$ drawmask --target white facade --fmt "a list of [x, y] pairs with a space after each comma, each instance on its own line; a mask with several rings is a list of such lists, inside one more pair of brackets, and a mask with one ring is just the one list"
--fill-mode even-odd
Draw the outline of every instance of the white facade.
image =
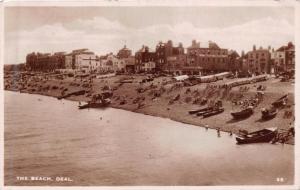
[[152, 61], [143, 63], [142, 70], [145, 71], [151, 71], [155, 69], [156, 67], [156, 66], [155, 62], [150, 62]]
[[271, 52], [271, 58], [273, 61], [274, 66], [278, 68], [280, 68], [284, 70], [286, 70], [286, 66], [285, 61], [286, 63], [285, 52], [283, 51], [273, 51], [275, 52]]
[[114, 66], [118, 60], [114, 55], [110, 54], [111, 55], [108, 55], [103, 59], [100, 60], [100, 67], [98, 67], [98, 70], [103, 71], [115, 71]]
[[65, 56], [65, 63], [66, 69], [74, 69], [77, 71], [91, 72], [96, 70], [100, 63], [98, 57], [92, 52], [87, 49], [76, 49], [78, 50], [74, 50], [69, 54]]
[[126, 66], [126, 61], [122, 59], [118, 59], [117, 57], [112, 54], [108, 54], [105, 59], [101, 59], [100, 63], [100, 67], [98, 69], [102, 71], [112, 71], [116, 72], [117, 71], [124, 71]]
[[97, 59], [96, 55], [93, 53], [89, 53], [83, 52], [85, 53], [82, 53], [75, 55], [75, 67], [77, 70], [92, 71], [97, 69], [97, 68], [100, 64], [98, 60]]

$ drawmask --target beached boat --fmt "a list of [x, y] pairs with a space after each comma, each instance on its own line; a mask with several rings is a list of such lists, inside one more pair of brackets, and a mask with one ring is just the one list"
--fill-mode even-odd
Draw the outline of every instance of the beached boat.
[[106, 99], [100, 100], [96, 102], [88, 102], [87, 104], [81, 105], [78, 106], [79, 109], [94, 108], [99, 108], [108, 106], [111, 102], [112, 101], [108, 98]]
[[241, 135], [235, 138], [238, 144], [257, 143], [264, 142], [269, 142], [275, 137], [277, 132], [277, 128], [267, 128], [247, 134]]
[[203, 116], [203, 115], [211, 112], [215, 109], [211, 108], [197, 113], [195, 114], [198, 116]]
[[287, 101], [287, 96], [289, 95], [285, 95], [283, 96], [271, 104], [275, 107], [278, 108], [283, 106], [286, 105]]
[[262, 114], [262, 118], [263, 120], [267, 120], [275, 118], [278, 112], [278, 111], [275, 107], [271, 107], [273, 108], [267, 109], [263, 108], [261, 112]]
[[211, 111], [207, 111], [209, 112], [203, 114], [203, 118], [205, 118], [215, 115], [219, 114], [223, 112], [224, 112], [224, 108], [219, 108]]
[[195, 110], [191, 110], [190, 109], [189, 114], [195, 114], [201, 112], [211, 111], [213, 108], [211, 107], [208, 107], [204, 108]]
[[253, 114], [253, 107], [251, 107], [253, 106], [249, 107], [241, 111], [235, 112], [231, 112], [231, 116], [232, 115], [234, 119], [243, 119], [249, 117]]

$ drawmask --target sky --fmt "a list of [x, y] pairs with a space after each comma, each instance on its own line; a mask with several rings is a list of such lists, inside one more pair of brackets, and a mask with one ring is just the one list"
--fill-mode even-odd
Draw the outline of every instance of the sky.
[[111, 52], [115, 53], [125, 45], [135, 52], [140, 49], [143, 45], [147, 45], [150, 49], [155, 50], [156, 44], [160, 41], [172, 40], [175, 46], [180, 42], [186, 47], [190, 46], [193, 39], [199, 41], [201, 47], [207, 47], [208, 41], [214, 41], [222, 48], [233, 49], [239, 53], [243, 50], [246, 52], [252, 49], [255, 43], [257, 47], [266, 47], [270, 46], [276, 49], [290, 41], [294, 42], [294, 8], [290, 7], [5, 7], [4, 18], [5, 64], [13, 64], [25, 62], [27, 54], [33, 52], [53, 53], [60, 51], [70, 52], [74, 49], [87, 48], [99, 55], [103, 55]]

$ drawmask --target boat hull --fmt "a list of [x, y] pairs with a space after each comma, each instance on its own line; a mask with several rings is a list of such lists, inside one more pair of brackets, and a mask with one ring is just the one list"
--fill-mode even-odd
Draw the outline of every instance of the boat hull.
[[198, 114], [195, 115], [199, 116], [203, 116], [205, 114], [209, 113], [213, 111], [213, 109], [209, 109], [207, 110], [196, 113]]
[[111, 102], [103, 102], [99, 103], [88, 103], [77, 107], [80, 109], [93, 108], [100, 108], [108, 106], [110, 103]]
[[277, 110], [276, 112], [268, 113], [262, 113], [262, 119], [265, 120], [269, 120], [275, 118], [277, 114]]
[[242, 119], [250, 117], [253, 113], [253, 110], [251, 109], [247, 110], [245, 110], [238, 112], [234, 112], [230, 114], [232, 115], [234, 119]]
[[203, 113], [203, 118], [205, 118], [215, 115], [219, 114], [223, 112], [224, 112], [224, 108], [220, 108], [220, 109], [213, 111], [208, 112], [204, 114]]
[[205, 108], [200, 109], [196, 110], [193, 110], [189, 111], [189, 114], [195, 114], [201, 112], [203, 112], [208, 111], [213, 109], [211, 107], [207, 107]]
[[238, 144], [242, 144], [257, 143], [269, 142], [273, 140], [276, 135], [276, 132], [274, 131], [270, 131], [270, 132], [261, 136], [251, 137], [244, 138], [242, 137], [236, 137], [236, 140]]

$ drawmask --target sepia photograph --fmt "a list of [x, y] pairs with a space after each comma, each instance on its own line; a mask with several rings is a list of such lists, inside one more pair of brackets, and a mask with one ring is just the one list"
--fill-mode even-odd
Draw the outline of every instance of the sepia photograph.
[[3, 187], [18, 186], [76, 186], [214, 186], [276, 186], [295, 187], [296, 182], [295, 173], [295, 102], [296, 6], [279, 5], [275, 6], [231, 5], [221, 5], [172, 6], [171, 2], [168, 6], [141, 6], [137, 4], [128, 6], [22, 6], [3, 6], [3, 94], [4, 100], [3, 153]]

